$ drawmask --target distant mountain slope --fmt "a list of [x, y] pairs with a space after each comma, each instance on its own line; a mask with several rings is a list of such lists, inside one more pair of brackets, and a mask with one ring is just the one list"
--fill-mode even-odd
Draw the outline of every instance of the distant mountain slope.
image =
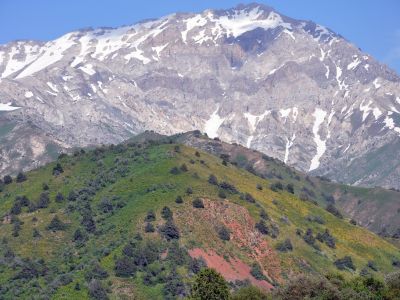
[[51, 297], [55, 299], [103, 299], [107, 293], [114, 298], [166, 299], [187, 295], [195, 273], [205, 265], [215, 268], [235, 287], [246, 284], [246, 280], [267, 291], [299, 273], [314, 274], [337, 272], [349, 279], [356, 274], [371, 274], [378, 278], [396, 269], [400, 262], [399, 249], [367, 230], [336, 216], [310, 201], [301, 200], [290, 192], [269, 186], [273, 181], [263, 179], [227, 161], [197, 149], [165, 140], [156, 141], [140, 135], [135, 141], [120, 145], [96, 148], [91, 151], [76, 151], [74, 155], [60, 157], [56, 162], [19, 176], [1, 187], [0, 198], [0, 214], [2, 218], [0, 234], [1, 271], [0, 280], [0, 295], [6, 299], [27, 299], [33, 295]]
[[[50, 42], [18, 41], [0, 46], [0, 108], [8, 119], [14, 122], [33, 124], [47, 136], [67, 147], [119, 142], [147, 129], [167, 134], [199, 129], [229, 142], [236, 142], [281, 160], [297, 169], [352, 184], [400, 188], [399, 138], [400, 132], [400, 80], [398, 75], [329, 29], [309, 21], [294, 20], [279, 13], [267, 6], [253, 4], [220, 11], [207, 10], [199, 14], [174, 14], [158, 19], [114, 29], [104, 28], [75, 31]], [[12, 161], [13, 153], [1, 145], [6, 161]], [[13, 168], [4, 164], [0, 171], [4, 172]], [[29, 152], [31, 145], [28, 141], [23, 152]], [[26, 162], [25, 167], [32, 167], [32, 162]]]
[[168, 137], [151, 132], [146, 132], [135, 137], [131, 141], [145, 142], [150, 140], [159, 141], [172, 141], [200, 149], [216, 156], [221, 157], [240, 167], [269, 180], [274, 183], [281, 183], [286, 191], [288, 183], [293, 186], [293, 193], [304, 200], [313, 202], [325, 207], [330, 204], [337, 206], [342, 212], [346, 216], [372, 231], [386, 237], [395, 237], [400, 240], [400, 192], [395, 190], [387, 190], [380, 188], [363, 188], [334, 183], [323, 177], [310, 176], [294, 169], [277, 160], [255, 151], [236, 144], [230, 144], [223, 142], [218, 139], [212, 140], [197, 132], [190, 132]]

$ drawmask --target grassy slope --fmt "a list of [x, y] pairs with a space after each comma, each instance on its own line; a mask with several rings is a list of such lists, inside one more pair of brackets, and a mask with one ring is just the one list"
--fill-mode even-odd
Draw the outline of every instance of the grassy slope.
[[[177, 135], [175, 139], [180, 142], [197, 147], [218, 156], [224, 153], [230, 155], [231, 162], [237, 162], [240, 167], [247, 168], [251, 167], [255, 172], [269, 179], [273, 182], [281, 181], [285, 184], [289, 183], [293, 184], [296, 195], [306, 194], [312, 200], [317, 202], [324, 208], [327, 204], [325, 196], [330, 195], [335, 197], [336, 205], [349, 217], [353, 218], [360, 224], [379, 234], [385, 227], [388, 234], [392, 234], [400, 228], [400, 220], [399, 216], [400, 208], [400, 192], [378, 188], [366, 188], [346, 185], [327, 181], [322, 178], [308, 176], [288, 166], [276, 159], [270, 158], [256, 151], [237, 145], [233, 145], [218, 141], [211, 140], [203, 136], [199, 136], [194, 133], [187, 133], [182, 135]], [[147, 138], [156, 139], [164, 138], [153, 133], [146, 133]], [[305, 188], [312, 193], [303, 192], [303, 188]]]
[[[314, 204], [302, 201], [287, 192], [274, 193], [268, 187], [270, 182], [232, 165], [225, 166], [221, 165], [221, 159], [203, 152], [200, 159], [194, 155], [195, 149], [183, 146], [180, 153], [174, 152], [174, 145], [152, 145], [146, 149], [130, 148], [108, 150], [97, 156], [93, 152], [75, 157], [65, 157], [60, 160], [65, 172], [59, 177], [52, 176], [53, 163], [28, 173], [28, 180], [22, 183], [13, 183], [7, 186], [0, 195], [0, 214], [5, 215], [10, 209], [16, 195], [27, 195], [30, 200], [38, 199], [45, 181], [49, 186], [51, 203], [48, 208], [29, 213], [25, 210], [19, 217], [24, 223], [19, 237], [11, 237], [12, 225], [5, 222], [1, 226], [0, 234], [1, 248], [4, 248], [4, 238], [8, 240], [8, 245], [18, 256], [44, 259], [49, 266], [57, 266], [61, 272], [69, 272], [71, 265], [86, 264], [91, 260], [101, 258], [101, 264], [111, 275], [108, 280], [112, 283], [111, 288], [116, 295], [121, 287], [131, 288], [133, 293], [140, 298], [159, 299], [161, 286], [149, 287], [142, 284], [139, 276], [135, 279], [121, 279], [114, 276], [114, 256], [119, 255], [127, 240], [131, 239], [136, 232], [143, 232], [143, 218], [147, 211], [152, 209], [159, 212], [163, 206], [169, 206], [176, 214], [183, 213], [194, 197], [218, 199], [216, 187], [207, 183], [208, 176], [212, 173], [222, 180], [232, 183], [242, 192], [251, 193], [260, 205], [280, 227], [280, 233], [277, 239], [265, 237], [272, 246], [289, 237], [294, 245], [294, 251], [288, 254], [280, 254], [284, 276], [293, 271], [304, 271], [303, 259], [309, 264], [312, 271], [323, 273], [336, 270], [333, 264], [334, 259], [348, 255], [352, 256], [358, 271], [366, 265], [369, 260], [375, 261], [380, 271], [377, 275], [394, 270], [391, 264], [393, 258], [400, 256], [398, 249], [363, 228], [349, 224], [346, 220], [340, 220]], [[104, 170], [109, 174], [116, 168], [127, 168], [124, 177], [114, 172], [115, 182], [109, 184], [97, 191], [92, 200], [92, 205], [99, 234], [91, 236], [85, 247], [77, 249], [72, 241], [73, 232], [79, 227], [80, 217], [79, 212], [66, 213], [67, 203], [56, 203], [54, 199], [57, 192], [62, 192], [65, 197], [71, 190], [84, 187], [88, 179], [94, 178]], [[304, 231], [310, 227], [316, 233], [328, 228], [337, 241], [337, 249], [331, 249], [320, 243], [321, 251], [316, 251], [295, 234], [296, 228], [300, 228]], [[73, 282], [58, 289], [54, 297], [55, 299], [87, 298], [87, 289], [84, 282], [83, 271], [77, 269], [72, 272]], [[96, 208], [102, 197], [118, 196], [127, 205], [110, 215], [101, 214]], [[240, 199], [239, 195], [228, 195], [229, 201], [246, 207], [255, 221], [259, 220], [259, 207]], [[46, 227], [56, 213], [68, 225], [67, 230], [54, 233], [47, 231]], [[1, 266], [0, 285], [9, 281], [16, 271]], [[190, 172], [172, 176], [168, 170], [183, 163], [188, 166]], [[175, 204], [176, 195], [185, 195], [185, 189], [190, 186], [193, 188], [194, 194], [184, 196], [184, 205]], [[323, 226], [306, 220], [307, 215], [319, 215], [327, 222]], [[25, 284], [21, 298], [26, 298], [34, 291]], [[37, 228], [43, 236], [38, 239], [32, 238], [32, 228]], [[225, 247], [233, 248], [228, 242], [218, 245], [217, 252], [223, 252]], [[207, 239], [199, 236], [196, 244], [206, 247]], [[82, 287], [80, 291], [73, 290], [76, 282], [80, 282]], [[286, 224], [280, 220], [283, 215], [287, 216], [290, 223]], [[181, 240], [189, 248], [189, 243], [184, 236]], [[256, 188], [257, 182], [264, 187], [262, 191]], [[45, 287], [45, 281], [38, 279], [39, 285]], [[241, 252], [237, 249], [233, 251], [239, 256]], [[344, 276], [350, 276], [350, 272], [345, 271]], [[189, 159], [195, 160], [195, 164], [190, 164]], [[204, 164], [200, 163], [199, 159], [204, 160]], [[36, 222], [31, 219], [37, 217]]]

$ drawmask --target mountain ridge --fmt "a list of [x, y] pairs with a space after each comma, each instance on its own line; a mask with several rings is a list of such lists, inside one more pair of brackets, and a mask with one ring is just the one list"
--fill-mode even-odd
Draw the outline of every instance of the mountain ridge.
[[[22, 108], [4, 113], [8, 122], [24, 123], [28, 120], [66, 148], [104, 143], [117, 143], [147, 129], [169, 134], [197, 129], [208, 132], [211, 137], [218, 136], [225, 141], [240, 143], [282, 160], [298, 169], [353, 184], [399, 188], [400, 165], [396, 161], [400, 151], [394, 146], [399, 140], [400, 124], [400, 91], [398, 75], [359, 50], [334, 32], [314, 23], [291, 19], [271, 9], [253, 4], [228, 10], [207, 10], [199, 14], [175, 14], [151, 21], [112, 29], [97, 29], [87, 32], [71, 32], [49, 43], [41, 50], [31, 43], [0, 46], [0, 96], [2, 101]], [[0, 168], [2, 173], [30, 167], [28, 163], [11, 166], [12, 152], [2, 148], [5, 161]], [[370, 163], [368, 156], [375, 152], [378, 160], [385, 157], [385, 150], [395, 153], [389, 164], [377, 167]], [[25, 148], [18, 149], [18, 153], [28, 153], [32, 147], [28, 142]], [[360, 172], [351, 167], [352, 163], [361, 168]]]

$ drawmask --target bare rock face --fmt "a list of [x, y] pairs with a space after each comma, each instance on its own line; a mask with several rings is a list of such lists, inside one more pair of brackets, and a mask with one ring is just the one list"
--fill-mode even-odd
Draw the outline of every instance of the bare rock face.
[[[329, 29], [311, 22], [291, 19], [266, 6], [253, 4], [222, 11], [207, 10], [200, 14], [173, 14], [160, 19], [114, 29], [104, 28], [69, 33], [55, 40], [44, 43], [29, 41], [20, 41], [0, 46], [0, 114], [3, 119], [27, 130], [34, 128], [38, 134], [37, 139], [26, 133], [16, 137], [14, 132], [4, 132], [0, 146], [2, 158], [0, 172], [12, 172], [22, 167], [33, 168], [32, 161], [12, 166], [10, 162], [20, 159], [10, 147], [16, 138], [25, 140], [26, 151], [42, 152], [41, 143], [58, 145], [59, 149], [108, 143], [116, 143], [147, 129], [169, 134], [197, 129], [204, 131], [210, 136], [245, 145], [277, 158], [298, 169], [352, 184], [371, 185], [400, 188], [400, 79], [398, 75]], [[42, 160], [39, 154], [35, 164]]]

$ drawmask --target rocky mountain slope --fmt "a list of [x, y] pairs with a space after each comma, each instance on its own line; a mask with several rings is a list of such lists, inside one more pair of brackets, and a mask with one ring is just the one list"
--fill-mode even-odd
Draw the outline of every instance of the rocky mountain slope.
[[[400, 79], [398, 75], [331, 30], [312, 22], [291, 19], [266, 6], [253, 4], [220, 11], [207, 10], [199, 14], [180, 13], [126, 27], [90, 29], [72, 32], [50, 42], [18, 41], [0, 46], [0, 108], [5, 124], [17, 124], [21, 127], [40, 129], [18, 146], [11, 147], [6, 143], [1, 144], [2, 159], [1, 172], [27, 168], [52, 158], [46, 150], [48, 142], [60, 148], [119, 142], [139, 132], [149, 129], [166, 134], [198, 129], [229, 142], [237, 142], [277, 158], [298, 169], [352, 184], [400, 188]], [[35, 162], [18, 160], [14, 158], [36, 151]], [[16, 129], [6, 133], [6, 139], [11, 140], [10, 135], [17, 135]]]
[[[272, 188], [273, 180], [261, 178], [221, 158], [191, 147], [174, 143], [174, 138], [156, 141], [142, 136], [125, 144], [99, 147], [90, 151], [77, 151], [71, 156], [64, 155], [52, 163], [5, 181], [0, 188], [0, 294], [3, 299], [31, 299], [33, 294], [38, 299], [178, 299], [189, 294], [196, 273], [206, 266], [214, 268], [228, 280], [232, 290], [251, 284], [267, 291], [283, 286], [298, 273], [318, 275], [330, 273], [333, 280], [353, 279], [360, 274], [371, 283], [368, 274], [378, 279], [400, 267], [400, 254], [399, 249], [362, 227], [351, 223], [349, 219], [339, 217], [310, 201], [302, 200], [288, 190]], [[362, 292], [359, 280], [356, 292]]]

